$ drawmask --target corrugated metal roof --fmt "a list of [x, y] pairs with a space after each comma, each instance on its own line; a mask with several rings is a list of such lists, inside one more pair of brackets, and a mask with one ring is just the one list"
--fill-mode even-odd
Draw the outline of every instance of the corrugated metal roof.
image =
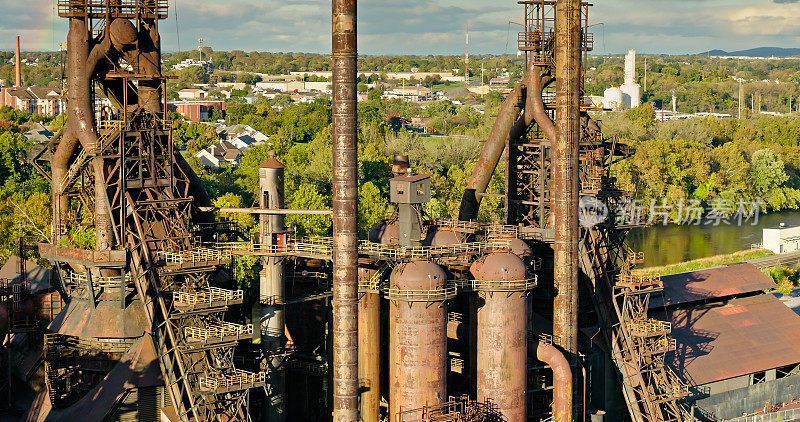
[[[29, 284], [29, 290], [34, 293], [41, 291], [50, 289], [50, 269], [42, 267], [30, 261], [26, 260], [26, 271]], [[19, 283], [19, 257], [12, 255], [0, 269], [0, 278], [12, 280], [12, 283]]]
[[765, 294], [750, 297], [734, 299], [724, 303], [705, 304], [687, 309], [682, 309], [669, 312], [673, 327], [672, 336], [677, 340], [677, 350], [666, 355], [666, 361], [689, 385], [699, 385], [799, 363], [800, 359], [800, 317], [771, 294]]
[[663, 304], [659, 297], [654, 297], [651, 301], [651, 308], [666, 305], [684, 304], [717, 298], [721, 298], [775, 288], [774, 282], [753, 265], [748, 263], [743, 263], [726, 266], [667, 276], [662, 277], [664, 288], [664, 299]]

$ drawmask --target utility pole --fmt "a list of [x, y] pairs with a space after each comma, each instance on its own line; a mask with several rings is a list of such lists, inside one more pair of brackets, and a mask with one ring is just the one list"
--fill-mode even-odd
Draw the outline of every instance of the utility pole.
[[202, 61], [202, 54], [203, 38], [199, 38], [198, 41], [199, 59], [201, 63]]
[[741, 120], [742, 109], [743, 91], [742, 78], [738, 78], [739, 86], [739, 91], [738, 112], [738, 119]]
[[465, 62], [465, 85], [468, 86], [470, 85], [469, 76], [469, 22], [467, 22], [466, 27], [466, 39]]
[[647, 73], [648, 69], [647, 62], [647, 57], [645, 57], [644, 60], [644, 67], [645, 65], [644, 74], [644, 92], [646, 96], [647, 88]]

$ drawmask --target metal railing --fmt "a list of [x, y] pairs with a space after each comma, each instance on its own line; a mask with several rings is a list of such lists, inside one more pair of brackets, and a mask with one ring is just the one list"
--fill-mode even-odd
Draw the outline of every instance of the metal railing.
[[477, 291], [488, 292], [523, 292], [535, 288], [537, 284], [537, 277], [520, 280], [495, 280], [491, 281], [477, 280], [472, 280], [472, 288]]
[[491, 239], [485, 242], [474, 242], [440, 246], [430, 246], [396, 247], [368, 241], [361, 241], [359, 245], [359, 253], [365, 255], [381, 259], [394, 261], [413, 260], [429, 260], [442, 257], [464, 255], [478, 255], [495, 252], [511, 250], [510, 239]]
[[207, 374], [199, 376], [199, 386], [201, 392], [223, 392], [248, 389], [256, 386], [265, 384], [266, 380], [266, 375], [264, 372], [254, 373], [242, 370], [234, 369], [232, 373], [226, 374]]
[[644, 320], [638, 320], [628, 321], [626, 325], [631, 334], [639, 336], [645, 336], [658, 335], [672, 331], [670, 322], [653, 319], [646, 319]]
[[226, 322], [201, 328], [199, 327], [184, 327], [184, 332], [187, 343], [194, 343], [198, 342], [206, 344], [211, 343], [217, 343], [229, 340], [237, 340], [241, 338], [252, 338], [254, 332], [252, 323], [244, 325]]
[[93, 157], [107, 148], [112, 141], [116, 140], [122, 129], [122, 121], [116, 120], [98, 121], [98, 128], [101, 132], [96, 142], [81, 150], [59, 186], [60, 192], [66, 191], [78, 178], [81, 172]]
[[[91, 282], [94, 287], [117, 287], [132, 282], [132, 276], [128, 273], [120, 276], [109, 276], [91, 277]], [[69, 272], [69, 274], [66, 281], [71, 284], [78, 285], [88, 284], [90, 279], [89, 275], [85, 273], [81, 273]]]
[[616, 286], [634, 289], [647, 288], [651, 287], [654, 288], [660, 288], [663, 286], [660, 274], [621, 273], [617, 277], [617, 281]]
[[783, 422], [800, 420], [800, 408], [795, 408], [776, 412], [754, 415], [748, 415], [726, 420], [726, 422]]
[[146, 16], [156, 14], [159, 19], [163, 19], [168, 17], [168, 0], [119, 0], [112, 4], [103, 0], [59, 0], [57, 4], [59, 16], [68, 17], [74, 14], [83, 15], [83, 14], [96, 16], [105, 15], [109, 9], [113, 12], [123, 15], [123, 17], [129, 17], [141, 14]]
[[156, 251], [156, 258], [164, 260], [166, 264], [180, 265], [189, 264], [201, 264], [211, 262], [218, 262], [230, 260], [232, 255], [230, 250], [204, 247], [200, 247], [192, 250], [178, 252], [160, 251]]
[[194, 292], [173, 292], [173, 303], [176, 308], [193, 307], [198, 307], [211, 306], [215, 304], [224, 304], [222, 305], [242, 303], [243, 299], [243, 290], [228, 290], [214, 287], [210, 287], [206, 290]]
[[457, 288], [455, 284], [449, 284], [449, 285], [442, 287], [424, 290], [408, 289], [403, 289], [389, 288], [385, 290], [385, 297], [389, 300], [393, 300], [411, 302], [436, 302], [445, 301], [454, 298], [457, 294]]

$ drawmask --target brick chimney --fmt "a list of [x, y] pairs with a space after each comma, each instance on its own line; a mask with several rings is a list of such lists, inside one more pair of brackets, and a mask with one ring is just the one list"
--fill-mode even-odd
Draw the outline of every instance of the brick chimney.
[[20, 40], [20, 36], [15, 36], [15, 62], [16, 82], [15, 87], [22, 87], [22, 78], [21, 61]]

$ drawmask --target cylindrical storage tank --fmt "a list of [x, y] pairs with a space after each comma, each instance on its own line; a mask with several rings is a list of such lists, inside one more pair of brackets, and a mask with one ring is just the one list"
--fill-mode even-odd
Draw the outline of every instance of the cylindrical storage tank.
[[358, 275], [360, 284], [367, 284], [368, 290], [360, 292], [358, 304], [358, 367], [360, 390], [359, 398], [361, 422], [380, 422], [380, 366], [381, 362], [380, 343], [380, 295], [378, 290], [370, 290], [373, 286], [369, 283], [362, 283], [371, 280], [377, 275], [379, 270], [373, 266], [364, 265], [359, 261]]
[[369, 232], [368, 239], [370, 242], [379, 243], [386, 245], [395, 246], [399, 246], [399, 226], [397, 221], [386, 221], [376, 226]]
[[446, 399], [447, 350], [446, 345], [446, 308], [444, 303], [449, 297], [445, 272], [436, 264], [426, 261], [399, 264], [390, 275], [390, 288], [387, 294], [390, 309], [389, 404], [390, 421], [397, 421], [399, 413], [441, 403]]
[[492, 253], [473, 263], [470, 270], [476, 280], [475, 287], [479, 294], [477, 316], [477, 400], [491, 399], [508, 422], [524, 422], [526, 418], [526, 364], [527, 360], [526, 311], [526, 291], [532, 285], [525, 281], [527, 277], [526, 265], [519, 256], [509, 253]]
[[515, 237], [509, 239], [510, 248], [510, 252], [520, 257], [524, 262], [529, 262], [533, 260], [533, 253], [531, 247], [523, 240]]
[[430, 231], [423, 243], [424, 246], [444, 246], [455, 245], [463, 243], [463, 236], [457, 233], [448, 227], [436, 227]]

